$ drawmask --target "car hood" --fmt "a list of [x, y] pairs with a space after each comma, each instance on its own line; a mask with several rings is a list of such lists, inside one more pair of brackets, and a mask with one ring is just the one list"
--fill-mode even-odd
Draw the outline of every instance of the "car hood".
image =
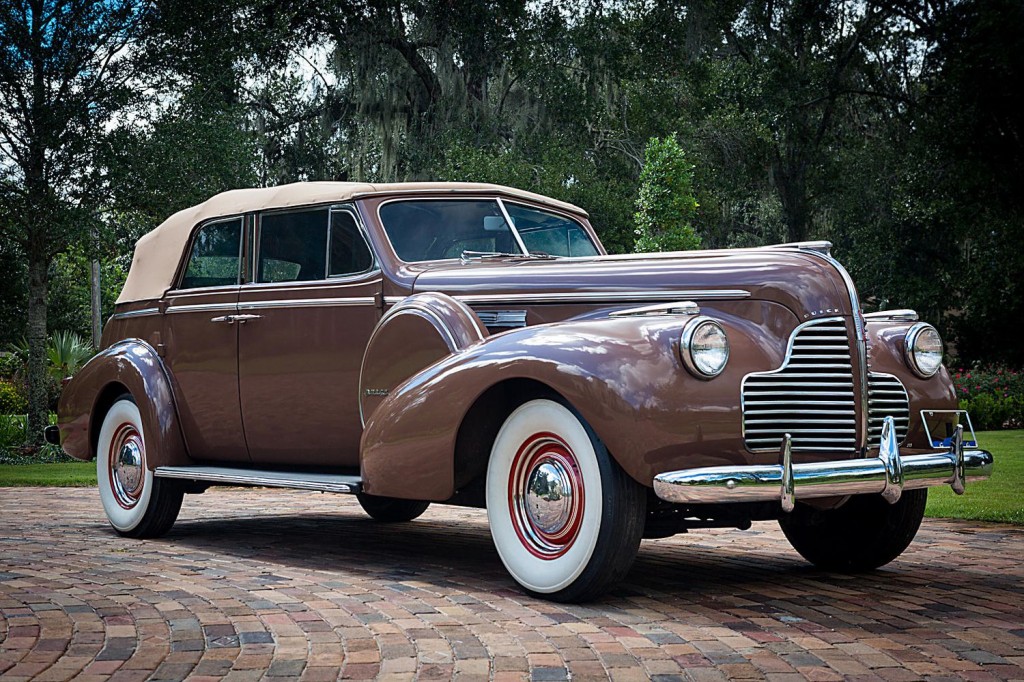
[[783, 304], [801, 319], [828, 314], [851, 314], [853, 308], [844, 270], [831, 258], [802, 249], [762, 249], [605, 256], [586, 259], [565, 259], [544, 261], [445, 263], [425, 263], [415, 266], [414, 292], [440, 292], [457, 297], [473, 305], [565, 303], [614, 304], [688, 300], [703, 301], [746, 298]]

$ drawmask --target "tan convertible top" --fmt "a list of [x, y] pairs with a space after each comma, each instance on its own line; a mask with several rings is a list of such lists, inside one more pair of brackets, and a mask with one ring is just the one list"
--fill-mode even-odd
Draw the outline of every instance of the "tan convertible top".
[[193, 229], [199, 224], [211, 219], [262, 210], [345, 201], [372, 195], [400, 193], [478, 193], [499, 194], [527, 199], [585, 216], [585, 211], [573, 205], [521, 190], [490, 184], [462, 183], [408, 183], [374, 184], [343, 182], [313, 182], [292, 184], [275, 187], [233, 190], [216, 195], [203, 203], [176, 213], [137, 242], [130, 271], [117, 303], [123, 303], [160, 298], [171, 286], [183, 251], [188, 245]]

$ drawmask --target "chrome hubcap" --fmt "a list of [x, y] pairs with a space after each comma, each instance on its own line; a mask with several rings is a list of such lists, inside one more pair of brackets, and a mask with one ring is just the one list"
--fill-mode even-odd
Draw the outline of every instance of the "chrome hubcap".
[[513, 460], [509, 483], [509, 505], [514, 529], [524, 547], [536, 557], [547, 560], [554, 559], [564, 554], [571, 548], [581, 528], [584, 509], [584, 486], [574, 453], [564, 440], [552, 433], [537, 433], [521, 445]]
[[111, 489], [118, 504], [127, 509], [135, 506], [141, 494], [144, 482], [144, 451], [141, 435], [132, 424], [124, 424], [118, 429], [111, 444], [110, 461], [110, 477]]
[[572, 514], [572, 503], [573, 489], [572, 480], [562, 463], [554, 460], [545, 460], [535, 467], [529, 476], [526, 493], [526, 513], [532, 525], [543, 534], [555, 534], [566, 526]]

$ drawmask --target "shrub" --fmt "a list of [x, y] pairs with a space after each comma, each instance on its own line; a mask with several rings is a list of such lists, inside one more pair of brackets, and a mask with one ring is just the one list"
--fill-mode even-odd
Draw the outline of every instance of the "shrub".
[[954, 369], [951, 373], [953, 382], [962, 409], [968, 410], [973, 427], [978, 430], [987, 430], [1009, 428], [1019, 428], [1024, 426], [1024, 372], [997, 366]]
[[0, 380], [13, 381], [20, 373], [23, 368], [23, 361], [17, 355], [10, 353], [0, 352]]
[[960, 408], [968, 411], [973, 427], [977, 430], [994, 430], [1010, 428], [1021, 428], [1024, 424], [1024, 397], [1018, 396], [999, 397], [988, 394], [981, 394], [972, 399], [965, 399], [960, 401]]
[[1024, 397], [1024, 372], [1013, 370], [998, 366], [967, 368], [956, 369], [951, 372], [954, 385], [957, 395], [960, 399], [972, 399], [983, 394], [1004, 398], [1013, 396]]
[[0, 414], [0, 452], [8, 448], [12, 448], [22, 446], [26, 441], [26, 430], [24, 417], [18, 415]]
[[4, 380], [0, 380], [0, 415], [21, 415], [27, 413], [27, 403], [22, 393], [17, 385], [9, 381]]
[[650, 138], [645, 150], [645, 162], [641, 175], [635, 215], [635, 236], [634, 251], [641, 252], [677, 251], [701, 248], [701, 242], [691, 223], [696, 214], [698, 206], [693, 190], [693, 165], [687, 162], [683, 151], [674, 133], [666, 138]]

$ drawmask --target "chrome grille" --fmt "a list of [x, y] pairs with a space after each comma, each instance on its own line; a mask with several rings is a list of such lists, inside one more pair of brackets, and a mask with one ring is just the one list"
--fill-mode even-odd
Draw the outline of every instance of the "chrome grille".
[[886, 416], [893, 416], [897, 441], [902, 442], [906, 437], [909, 425], [909, 399], [906, 389], [896, 376], [882, 373], [870, 372], [868, 376], [868, 447], [877, 447], [880, 441], [883, 421]]
[[751, 450], [778, 450], [785, 433], [791, 434], [793, 451], [815, 451], [851, 454], [857, 450], [856, 398], [854, 390], [852, 357], [849, 337], [844, 318], [829, 318], [800, 325], [790, 339], [786, 361], [778, 370], [748, 374], [742, 382], [743, 419], [745, 444]]

